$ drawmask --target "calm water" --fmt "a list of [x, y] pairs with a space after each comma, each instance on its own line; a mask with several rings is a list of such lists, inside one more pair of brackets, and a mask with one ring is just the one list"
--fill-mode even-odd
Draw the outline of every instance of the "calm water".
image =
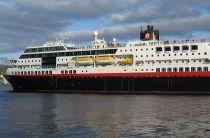
[[195, 136], [210, 137], [210, 96], [166, 96], [144, 95], [94, 95], [60, 94], [19, 93], [12, 93], [10, 87], [0, 87], [0, 137], [51, 137], [131, 137], [137, 137], [156, 136], [165, 137], [180, 137]]

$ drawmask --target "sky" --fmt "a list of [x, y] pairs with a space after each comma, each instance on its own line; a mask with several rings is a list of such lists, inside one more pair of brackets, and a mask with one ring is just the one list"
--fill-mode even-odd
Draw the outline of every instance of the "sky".
[[104, 38], [110, 42], [114, 36], [119, 41], [125, 41], [137, 39], [139, 38], [139, 31], [142, 25], [144, 27], [149, 24], [155, 26], [155, 28], [160, 30], [160, 39], [166, 40], [169, 39], [174, 40], [183, 39], [181, 40], [190, 39], [210, 38], [210, 0], [153, 0], [74, 0], [0, 0], [0, 64], [5, 63], [8, 58], [14, 57], [18, 57], [28, 45], [34, 44], [38, 44], [43, 42], [55, 40], [56, 36], [61, 34], [69, 36], [70, 40], [74, 43], [85, 43], [93, 41], [93, 31], [98, 30], [101, 38]]

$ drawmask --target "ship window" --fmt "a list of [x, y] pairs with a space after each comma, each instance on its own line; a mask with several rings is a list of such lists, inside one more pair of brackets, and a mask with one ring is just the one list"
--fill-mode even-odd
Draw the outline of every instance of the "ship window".
[[44, 71], [42, 71], [42, 74], [44, 74]]
[[200, 55], [200, 53], [197, 54]]
[[191, 67], [191, 71], [196, 71], [195, 68], [196, 67]]
[[76, 70], [73, 70], [73, 74], [76, 74]]
[[183, 72], [183, 68], [181, 66], [179, 69], [179, 72]]
[[72, 74], [72, 70], [70, 70], [69, 73]]
[[41, 74], [41, 71], [38, 71], [38, 74]]
[[185, 70], [185, 72], [189, 72], [189, 67], [186, 67]]
[[191, 54], [194, 55], [194, 53]]
[[164, 48], [166, 52], [171, 51], [171, 47], [167, 46], [169, 47], [166, 47]]
[[46, 71], [46, 74], [48, 74], [48, 71]]
[[167, 72], [171, 72], [171, 68], [167, 68]]
[[37, 71], [35, 71], [35, 74], [37, 74]]
[[207, 52], [205, 52], [204, 55], [207, 55]]
[[204, 71], [208, 71], [208, 67], [204, 67], [203, 69]]
[[62, 69], [61, 74], [64, 74], [64, 70], [63, 71]]
[[173, 49], [173, 51], [179, 51], [180, 49], [180, 47], [178, 46], [174, 46]]
[[162, 72], [166, 72], [166, 68], [162, 68]]
[[49, 74], [52, 74], [52, 71], [50, 69]]
[[28, 75], [30, 75], [30, 71], [28, 71]]
[[156, 52], [161, 52], [162, 51], [162, 47], [156, 47]]
[[184, 51], [189, 50], [189, 46], [185, 45], [183, 46], [182, 47], [183, 52]]
[[197, 67], [197, 71], [202, 71], [202, 68], [201, 67]]
[[191, 50], [198, 50], [198, 45], [191, 45]]
[[173, 72], [177, 72], [177, 68], [173, 68]]
[[68, 72], [69, 71], [65, 70], [65, 74], [68, 74]]

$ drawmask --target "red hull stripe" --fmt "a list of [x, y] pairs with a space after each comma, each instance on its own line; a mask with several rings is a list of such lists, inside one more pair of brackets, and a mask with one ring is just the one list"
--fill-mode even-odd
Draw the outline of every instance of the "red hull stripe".
[[210, 72], [165, 72], [153, 73], [149, 72], [151, 73], [98, 73], [80, 74], [46, 74], [28, 75], [11, 75], [9, 76], [22, 77], [130, 77], [139, 78], [152, 77], [156, 78], [161, 77], [210, 77]]

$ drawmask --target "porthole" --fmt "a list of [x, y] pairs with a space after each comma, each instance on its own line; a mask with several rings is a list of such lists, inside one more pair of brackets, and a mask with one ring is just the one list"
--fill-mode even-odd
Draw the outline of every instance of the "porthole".
[[207, 55], [207, 52], [205, 52], [204, 55]]

